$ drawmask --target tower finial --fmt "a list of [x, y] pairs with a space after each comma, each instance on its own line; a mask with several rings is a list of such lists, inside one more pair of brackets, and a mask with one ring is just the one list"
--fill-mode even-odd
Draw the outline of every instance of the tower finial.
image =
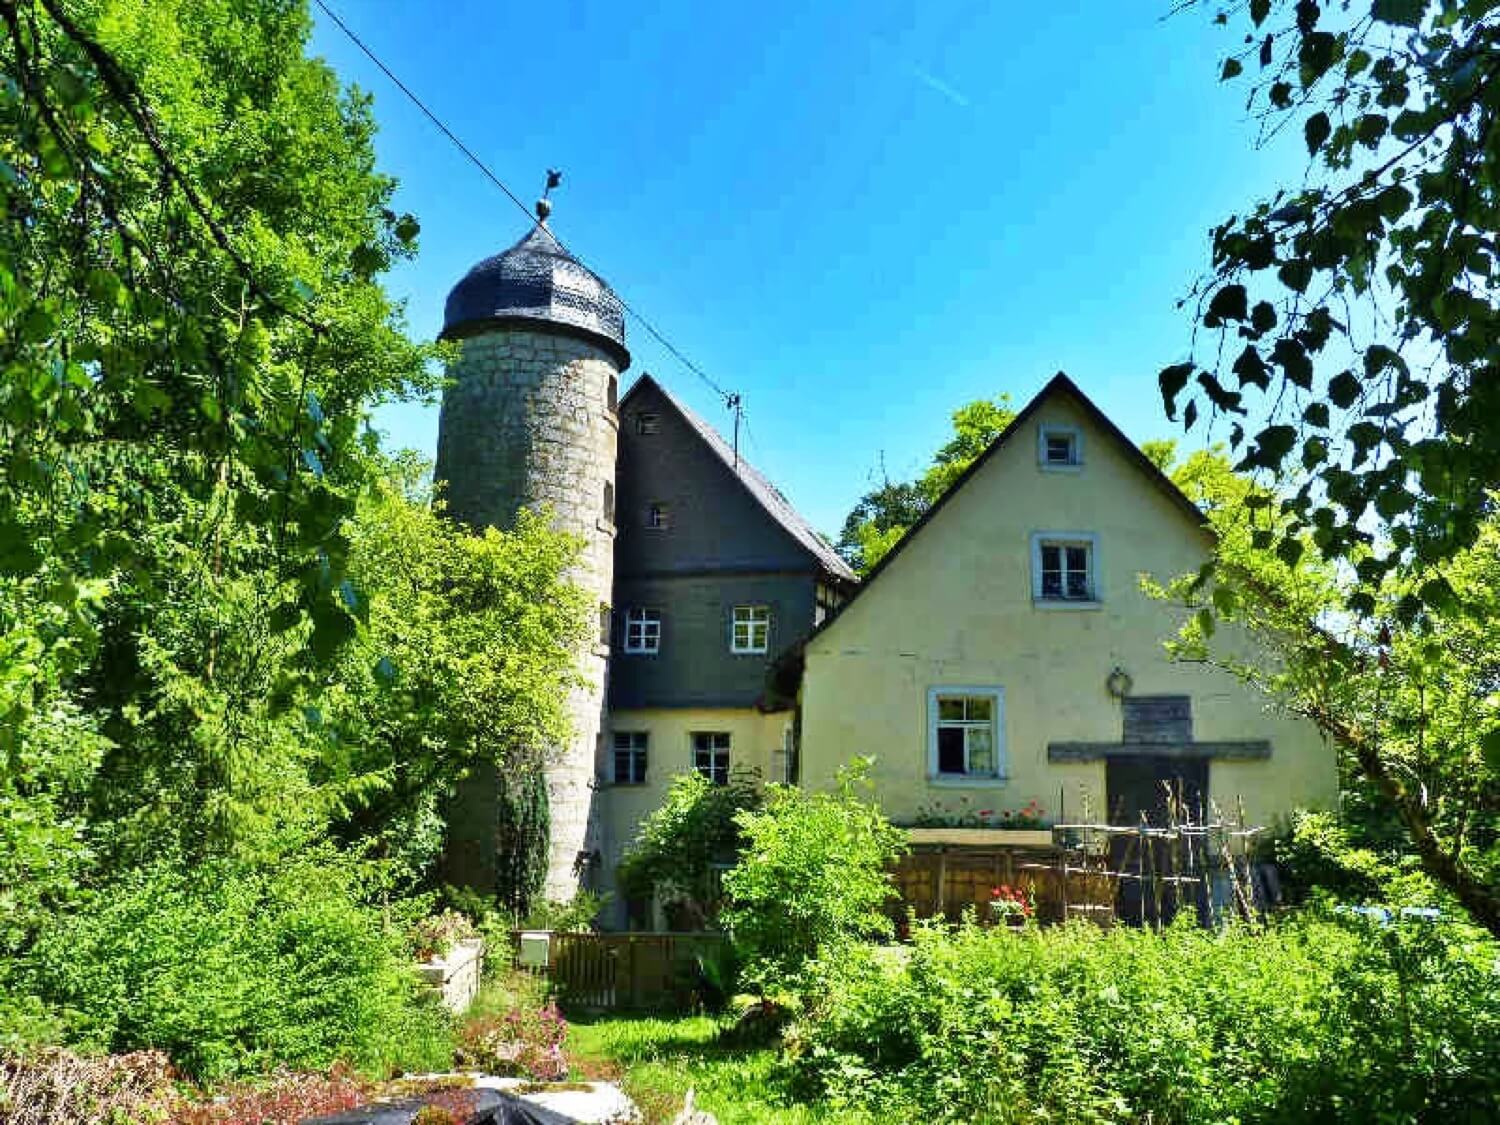
[[562, 171], [548, 168], [544, 192], [535, 205], [535, 210], [540, 223], [545, 224], [551, 213], [552, 207], [549, 198], [551, 191], [560, 185], [562, 178]]

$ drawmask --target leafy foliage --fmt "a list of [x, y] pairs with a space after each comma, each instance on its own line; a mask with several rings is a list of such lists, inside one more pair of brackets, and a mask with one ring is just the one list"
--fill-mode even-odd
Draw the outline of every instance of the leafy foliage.
[[123, 879], [94, 898], [88, 911], [60, 921], [41, 938], [19, 973], [22, 983], [64, 1013], [72, 1040], [97, 1048], [119, 1049], [148, 1045], [166, 1050], [187, 1073], [210, 1079], [256, 1071], [276, 1062], [321, 1069], [341, 1060], [377, 1070], [396, 1064], [429, 1066], [446, 1062], [443, 1018], [434, 1006], [419, 1006], [400, 935], [383, 927], [378, 910], [361, 905], [356, 872], [327, 860], [293, 864], [272, 875], [220, 861], [206, 864], [189, 876], [168, 866]]
[[[1160, 385], [1169, 415], [1186, 398], [1185, 426], [1217, 416], [1235, 418], [1228, 434], [1240, 468], [1273, 479], [1295, 467], [1301, 478], [1276, 502], [1280, 517], [1265, 526], [1289, 552], [1307, 547], [1357, 566], [1363, 581], [1427, 571], [1472, 546], [1494, 502], [1484, 489], [1500, 483], [1500, 380], [1496, 379], [1500, 315], [1496, 300], [1500, 163], [1496, 124], [1500, 101], [1500, 9], [1492, 0], [1407, 0], [1325, 10], [1311, 0], [1257, 0], [1232, 15], [1244, 29], [1244, 45], [1222, 68], [1225, 81], [1258, 69], [1248, 101], [1267, 139], [1300, 123], [1311, 165], [1306, 181], [1229, 219], [1213, 231], [1212, 270], [1194, 291], [1208, 345], [1160, 373]], [[1442, 581], [1430, 573], [1394, 609], [1402, 622], [1446, 602]], [[1345, 604], [1360, 615], [1375, 611], [1369, 589], [1345, 590]], [[1249, 422], [1255, 402], [1266, 408]]]
[[789, 1034], [788, 1056], [805, 1089], [840, 1107], [861, 1107], [889, 1120], [1028, 1122], [1038, 1120], [1199, 1122], [1483, 1120], [1500, 1096], [1495, 1034], [1500, 1028], [1500, 995], [1493, 986], [1494, 943], [1462, 927], [1425, 923], [1383, 927], [1358, 918], [1306, 916], [1260, 931], [1237, 929], [1219, 935], [1182, 924], [1159, 934], [1126, 928], [1103, 931], [1085, 924], [1031, 931], [918, 925], [908, 957], [871, 946], [842, 947], [816, 961], [809, 974], [818, 998]]
[[655, 898], [663, 906], [680, 905], [706, 923], [718, 908], [715, 872], [736, 862], [743, 842], [739, 813], [759, 808], [765, 799], [758, 774], [752, 771], [735, 769], [727, 785], [716, 786], [695, 771], [674, 776], [662, 805], [647, 816], [642, 822], [619, 867], [619, 883], [626, 896], [639, 899]]
[[769, 785], [764, 809], [740, 811], [735, 818], [745, 838], [738, 864], [723, 877], [727, 904], [721, 915], [739, 954], [746, 960], [746, 976], [763, 988], [793, 987], [804, 964], [822, 950], [855, 940], [889, 934], [893, 927], [883, 908], [895, 894], [888, 868], [904, 849], [905, 833], [891, 826], [876, 803], [860, 790], [869, 788], [867, 760], [857, 759], [841, 770], [835, 790], [820, 792], [784, 785]]
[[[1354, 808], [1371, 809], [1400, 825], [1423, 868], [1491, 932], [1500, 935], [1500, 757], [1489, 748], [1500, 745], [1500, 700], [1493, 690], [1500, 672], [1494, 656], [1500, 641], [1500, 524], [1492, 518], [1481, 524], [1476, 545], [1453, 556], [1444, 566], [1443, 612], [1424, 612], [1420, 625], [1401, 626], [1401, 606], [1417, 597], [1422, 578], [1401, 574], [1361, 582], [1374, 613], [1366, 618], [1345, 613], [1345, 591], [1358, 576], [1323, 561], [1311, 544], [1287, 531], [1291, 515], [1266, 526], [1273, 495], [1231, 470], [1224, 456], [1210, 452], [1192, 456], [1173, 476], [1204, 507], [1218, 539], [1212, 566], [1155, 591], [1183, 602], [1193, 613], [1170, 649], [1179, 658], [1213, 663], [1273, 696], [1280, 705], [1313, 721], [1335, 744], [1344, 758], [1345, 787]], [[1231, 640], [1216, 635], [1222, 622], [1235, 627]]]
[[1015, 418], [1008, 393], [992, 399], [978, 399], [959, 408], [952, 416], [954, 434], [935, 454], [931, 466], [914, 482], [885, 482], [861, 498], [845, 521], [836, 549], [861, 574], [867, 573], [886, 554]]

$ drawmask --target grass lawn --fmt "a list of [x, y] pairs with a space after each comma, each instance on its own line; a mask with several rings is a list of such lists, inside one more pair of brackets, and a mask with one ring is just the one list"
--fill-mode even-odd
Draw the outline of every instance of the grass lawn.
[[670, 1122], [681, 1108], [686, 1090], [695, 1089], [696, 1106], [713, 1114], [722, 1125], [810, 1125], [822, 1122], [857, 1122], [869, 1119], [797, 1103], [775, 1069], [776, 1051], [727, 1047], [715, 1042], [722, 1021], [713, 1017], [654, 1018], [605, 1016], [592, 1019], [581, 1017], [571, 1022], [566, 1048], [578, 1077], [616, 1079], [640, 1108], [648, 1125]]

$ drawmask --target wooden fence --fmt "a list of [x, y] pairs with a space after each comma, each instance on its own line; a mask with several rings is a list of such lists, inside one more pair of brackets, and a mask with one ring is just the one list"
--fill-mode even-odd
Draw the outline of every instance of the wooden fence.
[[551, 933], [547, 964], [529, 970], [551, 977], [559, 1002], [573, 1007], [606, 1010], [690, 1011], [702, 1002], [704, 983], [699, 959], [718, 956], [727, 939], [719, 933]]

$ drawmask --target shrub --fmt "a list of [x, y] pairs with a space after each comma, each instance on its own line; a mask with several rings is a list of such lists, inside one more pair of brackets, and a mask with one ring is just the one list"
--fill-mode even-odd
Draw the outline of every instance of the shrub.
[[563, 1044], [567, 1034], [567, 1025], [554, 1003], [549, 1003], [539, 1008], [515, 1008], [503, 1014], [482, 1015], [468, 1020], [460, 1029], [456, 1057], [460, 1066], [475, 1068], [494, 1075], [523, 1077], [541, 1081], [557, 1080], [566, 1076], [568, 1068], [563, 1052]]
[[443, 956], [454, 946], [460, 942], [478, 936], [478, 931], [467, 916], [450, 909], [422, 919], [414, 927], [412, 942], [416, 958], [421, 961]]
[[838, 1105], [862, 1105], [895, 1119], [1019, 1122], [1032, 1120], [1198, 1122], [1487, 1120], [1500, 1100], [1500, 989], [1495, 988], [1495, 944], [1458, 925], [1379, 926], [1344, 916], [1293, 917], [1263, 931], [1206, 932], [1183, 923], [1161, 934], [1124, 928], [1106, 932], [1084, 925], [1022, 931], [918, 925], [910, 951], [849, 946], [812, 964], [807, 975], [813, 1001], [806, 1017], [788, 1032], [788, 1057], [799, 1082]]
[[42, 937], [16, 976], [38, 996], [61, 1011], [71, 1041], [100, 1049], [161, 1048], [194, 1078], [218, 1079], [279, 1066], [321, 1070], [341, 1060], [375, 1071], [397, 1064], [442, 1065], [451, 1046], [436, 1004], [423, 1004], [399, 934], [384, 927], [379, 912], [359, 904], [352, 867], [326, 855], [270, 872], [223, 862], [208, 863], [189, 873], [162, 866], [124, 879], [99, 893], [88, 911], [62, 920]]
[[792, 786], [770, 785], [764, 811], [744, 810], [735, 817], [746, 840], [739, 863], [723, 877], [728, 904], [722, 916], [736, 947], [746, 960], [746, 977], [761, 987], [792, 987], [803, 964], [825, 947], [850, 940], [889, 934], [892, 925], [882, 909], [895, 892], [887, 870], [904, 847], [904, 833], [892, 827], [875, 804], [860, 797], [856, 789], [866, 784], [867, 762], [857, 759], [842, 771], [833, 792], [813, 792]]
[[172, 1118], [174, 1125], [296, 1125], [313, 1116], [331, 1115], [361, 1106], [371, 1098], [371, 1087], [347, 1071], [337, 1069], [328, 1075], [280, 1072], [252, 1085], [236, 1086], [220, 1092], [209, 1101], [179, 1108]]
[[715, 867], [735, 862], [742, 844], [738, 814], [761, 807], [763, 796], [758, 774], [749, 770], [735, 770], [727, 785], [715, 785], [695, 772], [674, 776], [662, 806], [647, 816], [621, 862], [618, 873], [620, 887], [627, 896], [637, 899], [654, 898], [665, 907], [678, 907], [695, 926], [711, 921], [718, 907], [718, 893], [714, 880]]

